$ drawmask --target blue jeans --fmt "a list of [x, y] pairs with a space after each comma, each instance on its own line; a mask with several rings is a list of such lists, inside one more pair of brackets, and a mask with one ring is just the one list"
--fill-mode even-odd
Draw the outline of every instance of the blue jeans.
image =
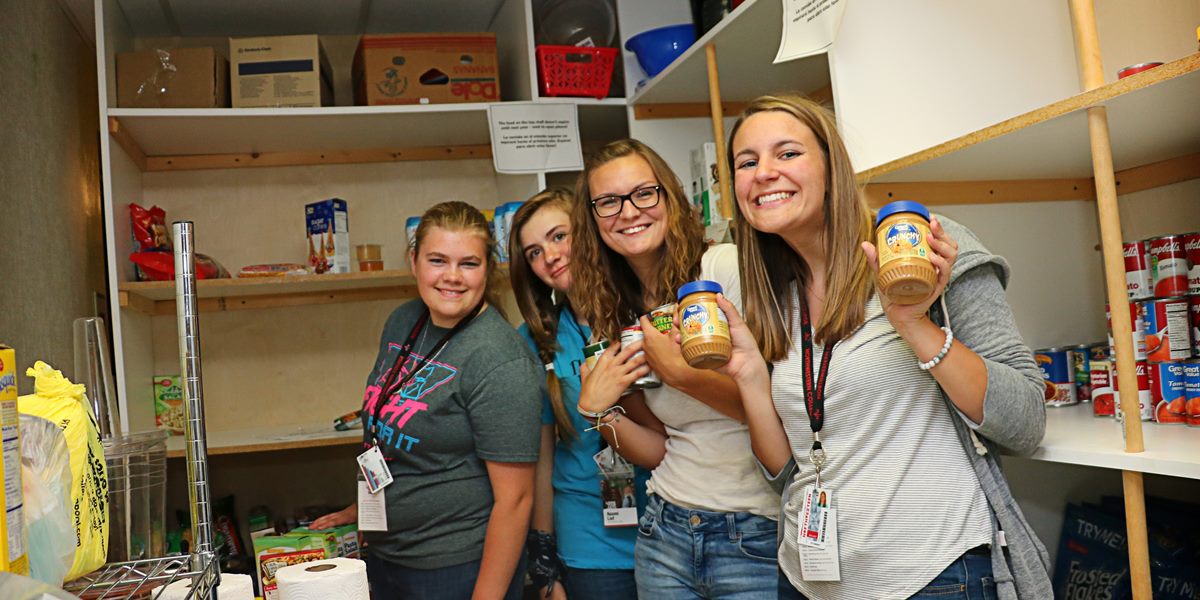
[[[958, 600], [995, 600], [997, 596], [989, 554], [969, 552], [953, 562], [919, 592], [911, 597], [917, 599]], [[778, 576], [778, 600], [807, 600], [805, 596], [793, 587], [781, 570]]]
[[639, 596], [655, 600], [696, 599], [749, 600], [774, 600], [777, 596], [776, 576], [777, 570], [776, 521], [746, 512], [726, 513], [685, 509], [665, 502], [656, 495], [650, 495], [638, 528], [639, 534], [635, 548], [636, 579]]
[[[367, 554], [367, 570], [372, 600], [405, 600], [419, 598], [423, 600], [467, 600], [471, 598], [481, 565], [481, 560], [437, 569], [414, 569], [388, 562], [376, 554]], [[524, 584], [524, 559], [522, 559], [503, 600], [521, 600]]]
[[568, 567], [564, 569], [562, 583], [570, 600], [638, 600], [637, 589], [633, 570], [585, 569], [575, 569]]

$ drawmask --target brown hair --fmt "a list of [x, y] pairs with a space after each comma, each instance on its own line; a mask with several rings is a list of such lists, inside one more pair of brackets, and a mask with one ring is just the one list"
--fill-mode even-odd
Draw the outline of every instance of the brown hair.
[[[706, 248], [702, 227], [694, 215], [679, 180], [660, 156], [642, 142], [632, 139], [611, 142], [589, 157], [577, 182], [576, 201], [572, 215], [572, 287], [587, 292], [573, 295], [574, 309], [589, 322], [594, 332], [610, 340], [619, 339], [620, 330], [656, 306], [674, 301], [676, 289], [699, 276], [701, 258]], [[602, 242], [596, 220], [593, 216], [589, 178], [594, 170], [613, 160], [627, 156], [636, 156], [646, 161], [663, 189], [660, 202], [664, 207], [667, 221], [665, 245], [657, 288], [647, 307], [642, 284], [625, 259]]]
[[[543, 364], [552, 364], [558, 348], [556, 340], [558, 321], [563, 304], [555, 304], [552, 295], [553, 290], [534, 274], [525, 256], [520, 238], [522, 229], [535, 214], [544, 208], [560, 210], [570, 216], [574, 194], [566, 187], [551, 187], [533, 196], [518, 209], [512, 220], [512, 232], [509, 237], [510, 280], [517, 304], [537, 349], [537, 353]], [[557, 427], [556, 432], [559, 439], [573, 439], [577, 434], [563, 403], [561, 383], [553, 370], [547, 370], [546, 375], [547, 388]]]
[[416, 230], [412, 252], [414, 258], [419, 255], [422, 246], [430, 230], [435, 227], [449, 231], [466, 232], [476, 235], [485, 242], [485, 251], [486, 271], [484, 300], [506, 318], [500, 290], [502, 285], [496, 265], [496, 243], [486, 219], [478, 209], [464, 202], [458, 201], [449, 201], [434, 205], [425, 211]]
[[[734, 145], [739, 129], [749, 117], [760, 112], [777, 111], [790, 115], [809, 128], [820, 144], [826, 165], [826, 194], [823, 205], [824, 228], [821, 235], [826, 255], [826, 309], [815, 326], [814, 337], [818, 344], [845, 338], [864, 322], [866, 304], [874, 292], [874, 282], [860, 242], [872, 240], [872, 214], [856, 181], [856, 175], [832, 114], [817, 103], [798, 96], [762, 96], [750, 102], [730, 131], [728, 153], [731, 172], [735, 172]], [[776, 361], [787, 356], [790, 331], [796, 317], [788, 300], [794, 285], [803, 302], [803, 289], [810, 276], [807, 263], [780, 236], [755, 230], [743, 216], [739, 203], [735, 202], [734, 227], [738, 249], [744, 311], [747, 322], [767, 360]]]

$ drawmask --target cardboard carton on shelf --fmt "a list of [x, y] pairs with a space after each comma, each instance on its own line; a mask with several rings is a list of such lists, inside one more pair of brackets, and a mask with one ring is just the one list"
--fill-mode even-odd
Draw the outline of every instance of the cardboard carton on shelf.
[[117, 54], [117, 105], [124, 108], [221, 108], [229, 106], [228, 72], [229, 66], [227, 59], [212, 48], [153, 49]]
[[352, 71], [356, 105], [368, 105], [489, 102], [500, 100], [500, 86], [495, 33], [424, 33], [419, 34], [363, 35], [356, 52]]
[[327, 57], [317, 35], [295, 35], [230, 39], [230, 89], [233, 108], [265, 107], [312, 107], [333, 105], [332, 74]]

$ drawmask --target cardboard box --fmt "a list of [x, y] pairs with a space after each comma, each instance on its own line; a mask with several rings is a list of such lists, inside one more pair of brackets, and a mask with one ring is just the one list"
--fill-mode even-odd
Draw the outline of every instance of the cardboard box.
[[430, 34], [363, 35], [354, 58], [353, 75], [356, 105], [380, 105], [499, 101], [500, 87], [495, 33], [439, 33]]
[[117, 104], [121, 107], [146, 108], [221, 108], [229, 106], [228, 74], [229, 66], [227, 59], [212, 48], [181, 48], [177, 49], [157, 49], [117, 54]]
[[314, 107], [333, 105], [332, 72], [317, 35], [230, 38], [230, 89], [233, 107]]
[[262, 536], [253, 541], [256, 560], [256, 569], [259, 576], [260, 591], [264, 599], [274, 600], [278, 598], [277, 584], [275, 580], [275, 574], [278, 569], [289, 565], [320, 560], [327, 558], [322, 542], [309, 534], [294, 532], [280, 536]]
[[345, 200], [334, 198], [306, 205], [306, 218], [308, 245], [308, 263], [315, 273], [350, 273], [347, 202]]

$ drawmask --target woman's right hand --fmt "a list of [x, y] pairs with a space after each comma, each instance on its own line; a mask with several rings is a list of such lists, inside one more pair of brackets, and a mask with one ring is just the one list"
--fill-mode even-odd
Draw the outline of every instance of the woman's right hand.
[[718, 294], [717, 302], [727, 319], [733, 348], [728, 362], [714, 370], [731, 378], [741, 386], [769, 376], [765, 360], [751, 331], [734, 306], [722, 294]]
[[315, 520], [310, 524], [310, 528], [314, 530], [322, 530], [349, 524], [356, 523], [358, 514], [357, 504], [355, 503], [340, 511], [324, 515]]
[[635, 380], [648, 374], [650, 369], [646, 362], [645, 355], [634, 356], [642, 350], [642, 342], [638, 341], [627, 345], [612, 345], [604, 351], [596, 362], [594, 368], [589, 368], [586, 362], [581, 367], [581, 390], [578, 403], [579, 410], [598, 414], [617, 404], [622, 394]]

